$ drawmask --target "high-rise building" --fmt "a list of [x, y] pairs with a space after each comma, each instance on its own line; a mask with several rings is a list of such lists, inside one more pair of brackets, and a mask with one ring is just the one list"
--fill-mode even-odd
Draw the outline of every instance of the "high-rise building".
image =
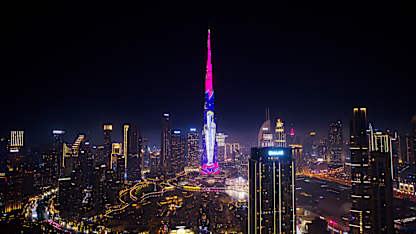
[[386, 133], [389, 135], [390, 139], [391, 137], [392, 147], [393, 163], [392, 165], [395, 170], [393, 170], [394, 174], [393, 175], [394, 180], [399, 180], [399, 170], [396, 169], [403, 163], [402, 162], [402, 155], [401, 138], [398, 132], [396, 131], [390, 131], [388, 129]]
[[[122, 155], [122, 144], [120, 143], [112, 143], [111, 157], [110, 164], [110, 169], [112, 169], [116, 171], [120, 171], [120, 170], [124, 171], [124, 168], [118, 168], [118, 163], [117, 161], [120, 155]], [[124, 167], [124, 164], [123, 165]]]
[[142, 158], [140, 153], [141, 149], [141, 139], [138, 127], [135, 125], [129, 125], [125, 124], [124, 127], [125, 134], [124, 135], [123, 144], [124, 155], [125, 159], [127, 159], [125, 163], [127, 175], [125, 177], [126, 179], [131, 180], [137, 180], [141, 179], [141, 162]]
[[240, 144], [238, 143], [226, 143], [225, 146], [225, 150], [224, 161], [229, 163], [233, 163], [235, 161], [236, 155], [237, 154], [240, 152]]
[[64, 142], [63, 140], [63, 136], [66, 132], [62, 130], [53, 130], [52, 132], [54, 141], [53, 144], [53, 148], [51, 154], [52, 154], [53, 168], [53, 172], [52, 172], [54, 179], [54, 183], [58, 183], [59, 176], [60, 176], [62, 162], [63, 156], [62, 158], [63, 152], [63, 146]]
[[23, 148], [25, 144], [24, 137], [24, 131], [20, 130], [10, 130], [9, 135], [7, 149], [6, 162], [7, 190], [5, 196], [5, 208], [6, 212], [17, 209], [21, 208], [24, 202], [25, 198], [24, 190], [25, 174], [25, 156]]
[[128, 160], [128, 152], [129, 144], [131, 144], [131, 142], [129, 140], [129, 131], [130, 125], [126, 124], [124, 124], [123, 127], [123, 154], [125, 162], [124, 163], [124, 180], [127, 180]]
[[270, 116], [268, 107], [266, 110], [266, 120], [261, 126], [258, 133], [258, 147], [271, 147], [274, 145], [273, 138], [273, 130], [271, 126]]
[[112, 140], [112, 130], [113, 126], [110, 124], [105, 124], [103, 125], [104, 135], [104, 157], [106, 162], [111, 161]]
[[205, 94], [204, 117], [203, 140], [203, 149], [201, 173], [201, 175], [219, 174], [220, 172], [219, 165], [217, 159], [217, 152], [216, 129], [216, 123], [214, 113], [214, 99], [213, 80], [211, 58], [210, 32], [210, 31], [208, 28], [208, 40], [207, 45], [208, 49], [206, 69], [205, 88]]
[[412, 178], [413, 181], [411, 182], [416, 185], [416, 115], [412, 117], [411, 124], [411, 132], [410, 139], [411, 143], [409, 144], [410, 146], [410, 151], [411, 151], [409, 155], [410, 156], [409, 161], [410, 166], [412, 171], [412, 173], [411, 173], [415, 178]]
[[331, 122], [329, 125], [328, 137], [329, 161], [337, 163], [345, 161], [345, 158], [343, 158], [343, 127], [342, 123], [339, 119], [338, 121]]
[[60, 176], [66, 176], [70, 175], [75, 167], [78, 160], [77, 159], [79, 155], [79, 151], [81, 146], [85, 139], [85, 135], [81, 134], [79, 134], [77, 138], [73, 144], [72, 145], [68, 145], [64, 143], [63, 142], [63, 147], [61, 171]]
[[371, 203], [371, 213], [370, 211], [371, 221], [372, 233], [394, 233], [393, 216], [393, 175], [392, 140], [390, 136], [373, 130], [371, 124], [369, 127], [369, 163], [370, 161], [369, 172], [371, 184], [371, 191], [370, 195]]
[[292, 157], [290, 148], [274, 147], [267, 147], [265, 148], [252, 148], [249, 163], [249, 191], [248, 214], [248, 229], [250, 234], [263, 233], [296, 233], [296, 222], [295, 175], [295, 164]]
[[223, 163], [225, 159], [226, 151], [226, 139], [229, 136], [223, 133], [217, 132], [216, 134], [217, 152], [217, 158], [218, 162], [219, 162]]
[[185, 162], [185, 138], [181, 131], [179, 130], [173, 130], [171, 136], [170, 151], [171, 153], [168, 168], [169, 166], [169, 171], [168, 175], [174, 175], [175, 173], [179, 173], [183, 171], [184, 170]]
[[287, 143], [288, 145], [293, 144], [297, 144], [297, 140], [295, 135], [295, 131], [293, 127], [291, 128], [290, 129], [289, 134], [287, 136]]
[[403, 162], [408, 164], [410, 165], [412, 160], [413, 160], [412, 144], [412, 140], [410, 136], [406, 135], [405, 137], [404, 135], [404, 142], [403, 146], [404, 150], [404, 158]]
[[303, 144], [304, 152], [305, 156], [313, 158], [315, 158], [318, 156], [318, 152], [319, 140], [316, 132], [314, 131], [310, 132], [305, 136], [304, 146]]
[[305, 168], [306, 162], [303, 156], [303, 147], [302, 145], [294, 144], [290, 144], [289, 147], [292, 151], [292, 158], [295, 162], [296, 166], [295, 171], [298, 172], [303, 172], [301, 171]]
[[24, 131], [22, 130], [14, 130], [10, 131], [10, 144], [9, 142], [10, 148], [19, 147], [23, 147], [24, 145]]
[[317, 161], [321, 161], [319, 162], [325, 161], [330, 162], [330, 160], [328, 154], [328, 142], [326, 138], [321, 138], [320, 140], [319, 138], [319, 143], [317, 147]]
[[8, 141], [6, 137], [0, 137], [0, 172], [4, 172], [6, 168], [6, 163], [5, 165], [7, 152], [8, 146]]
[[160, 165], [159, 169], [163, 172], [167, 169], [168, 163], [170, 156], [170, 151], [171, 129], [171, 117], [169, 113], [164, 113], [162, 116], [162, 124], [161, 145], [161, 149], [160, 156], [159, 161], [160, 159]]
[[190, 128], [189, 132], [187, 134], [186, 144], [187, 158], [187, 166], [191, 168], [199, 168], [200, 162], [200, 153], [199, 149], [200, 149], [199, 137], [199, 133], [198, 133], [196, 128]]
[[275, 132], [275, 144], [273, 144], [277, 147], [286, 147], [286, 135], [284, 127], [284, 123], [282, 122], [280, 118], [279, 117], [276, 121]]
[[351, 182], [352, 186], [351, 197], [352, 205], [351, 210], [351, 219], [349, 224], [351, 233], [369, 233], [372, 229], [370, 195], [371, 191], [371, 182], [369, 172], [369, 160], [368, 149], [369, 151], [367, 132], [366, 133], [367, 125], [367, 119], [366, 108], [354, 108], [352, 120], [350, 126], [350, 131], [351, 177]]

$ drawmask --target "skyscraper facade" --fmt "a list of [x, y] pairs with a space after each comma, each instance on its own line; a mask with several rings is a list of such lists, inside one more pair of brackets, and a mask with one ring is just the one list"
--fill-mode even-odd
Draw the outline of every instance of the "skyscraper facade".
[[394, 233], [393, 216], [393, 174], [392, 139], [388, 134], [384, 134], [381, 132], [374, 131], [370, 124], [369, 129], [369, 157], [370, 165], [369, 172], [371, 180], [371, 191], [370, 195], [371, 201], [371, 210], [370, 214], [371, 218], [372, 233]]
[[170, 158], [168, 168], [169, 166], [169, 171], [168, 175], [174, 175], [174, 174], [182, 172], [184, 170], [185, 162], [185, 138], [181, 131], [179, 130], [173, 130], [171, 135], [170, 152]]
[[266, 148], [252, 148], [249, 163], [249, 191], [248, 214], [248, 229], [250, 234], [263, 233], [296, 233], [296, 220], [295, 213], [296, 209], [295, 188], [295, 165], [291, 153], [291, 149], [279, 147], [268, 147]]
[[171, 128], [171, 117], [169, 113], [164, 113], [162, 116], [162, 124], [161, 145], [161, 151], [159, 161], [160, 166], [159, 168], [163, 173], [167, 167], [168, 161], [170, 157], [170, 150]]
[[224, 161], [228, 163], [234, 163], [236, 156], [240, 151], [240, 144], [238, 143], [227, 143], [226, 142], [225, 147]]
[[284, 127], [284, 124], [280, 118], [279, 117], [276, 121], [275, 132], [275, 144], [273, 144], [277, 147], [286, 147], [286, 135]]
[[352, 234], [359, 233], [368, 233], [372, 230], [370, 197], [371, 189], [371, 184], [369, 172], [368, 138], [366, 130], [367, 128], [367, 119], [366, 108], [354, 108], [352, 120], [350, 126], [350, 142], [351, 164], [351, 185], [352, 183], [351, 200], [352, 204], [351, 211], [350, 229]]
[[271, 147], [274, 145], [273, 138], [273, 130], [271, 126], [270, 116], [269, 111], [269, 109], [266, 109], [266, 120], [261, 126], [258, 133], [258, 147]]
[[187, 162], [187, 166], [191, 168], [199, 168], [200, 162], [200, 161], [199, 154], [200, 156], [199, 148], [200, 150], [199, 143], [199, 134], [196, 128], [191, 128], [187, 134], [186, 144]]
[[216, 156], [217, 152], [216, 131], [216, 123], [214, 113], [214, 93], [212, 80], [213, 80], [212, 72], [211, 55], [210, 34], [210, 30], [208, 30], [208, 41], [207, 43], [208, 51], [206, 68], [205, 89], [205, 94], [204, 117], [203, 142], [203, 150], [201, 172], [202, 175], [219, 174], [220, 172], [219, 165]]
[[7, 149], [6, 162], [6, 166], [7, 190], [5, 196], [5, 208], [6, 212], [17, 209], [21, 208], [24, 202], [25, 198], [24, 190], [25, 171], [25, 154], [23, 148], [25, 145], [24, 134], [24, 130], [10, 130], [9, 135]]
[[223, 133], [217, 132], [216, 134], [217, 152], [217, 160], [221, 163], [223, 163], [225, 159], [226, 151], [226, 139], [229, 136]]
[[112, 141], [112, 138], [111, 140], [112, 134], [112, 130], [113, 126], [110, 124], [105, 124], [103, 125], [104, 135], [104, 158], [107, 162], [111, 161]]
[[329, 124], [328, 139], [329, 157], [329, 161], [334, 162], [342, 162], [344, 161], [343, 154], [343, 127], [342, 123], [340, 120], [332, 122]]
[[131, 143], [129, 140], [129, 131], [130, 125], [128, 124], [124, 124], [123, 129], [123, 148], [124, 164], [124, 180], [127, 180], [127, 176], [128, 170], [127, 172], [128, 166], [128, 148]]
[[127, 134], [126, 139], [123, 140], [127, 142], [127, 144], [126, 148], [123, 144], [124, 149], [128, 152], [124, 154], [127, 159], [127, 166], [126, 164], [127, 172], [127, 177], [125, 177], [129, 180], [136, 180], [141, 179], [141, 164], [142, 158], [140, 153], [141, 151], [141, 141], [140, 134], [139, 130], [137, 126], [133, 124], [129, 124], [128, 127], [129, 126]]
[[63, 136], [66, 132], [62, 130], [54, 130], [52, 131], [54, 140], [52, 151], [51, 153], [52, 157], [52, 162], [53, 166], [52, 169], [53, 183], [56, 184], [60, 175], [62, 162], [63, 156], [62, 158], [63, 152], [63, 145], [64, 141], [63, 140]]
[[412, 179], [412, 183], [415, 184], [416, 184], [416, 115], [412, 117], [411, 124], [411, 130], [410, 143], [410, 147], [409, 147], [411, 152], [409, 154], [409, 163], [411, 167], [412, 172], [411, 174], [415, 177], [413, 178]]

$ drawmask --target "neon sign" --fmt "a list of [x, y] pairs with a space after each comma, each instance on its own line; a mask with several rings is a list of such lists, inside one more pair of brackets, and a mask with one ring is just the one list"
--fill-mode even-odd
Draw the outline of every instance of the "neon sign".
[[269, 150], [268, 152], [268, 156], [283, 156], [285, 154], [283, 150]]

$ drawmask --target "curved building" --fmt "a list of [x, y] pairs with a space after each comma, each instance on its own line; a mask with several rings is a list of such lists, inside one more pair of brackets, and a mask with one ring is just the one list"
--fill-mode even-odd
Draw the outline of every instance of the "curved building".
[[269, 119], [265, 121], [261, 126], [258, 133], [258, 147], [271, 147], [274, 145], [273, 140], [273, 133], [271, 127], [271, 122]]

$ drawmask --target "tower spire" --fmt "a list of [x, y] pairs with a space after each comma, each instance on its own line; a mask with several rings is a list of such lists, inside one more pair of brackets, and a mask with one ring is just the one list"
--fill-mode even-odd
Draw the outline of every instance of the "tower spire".
[[207, 62], [206, 66], [205, 89], [205, 95], [204, 116], [203, 145], [204, 149], [203, 153], [202, 160], [201, 174], [205, 175], [216, 174], [220, 174], [219, 165], [216, 157], [217, 153], [216, 130], [216, 126], [214, 112], [214, 97], [213, 84], [212, 82], [213, 78], [212, 71], [211, 54], [210, 29], [208, 29], [207, 48]]
[[208, 48], [207, 57], [206, 70], [206, 74], [205, 91], [207, 91], [210, 98], [213, 92], [212, 77], [212, 69], [211, 56], [211, 52], [210, 33], [210, 28], [209, 30], [208, 28], [207, 50]]

